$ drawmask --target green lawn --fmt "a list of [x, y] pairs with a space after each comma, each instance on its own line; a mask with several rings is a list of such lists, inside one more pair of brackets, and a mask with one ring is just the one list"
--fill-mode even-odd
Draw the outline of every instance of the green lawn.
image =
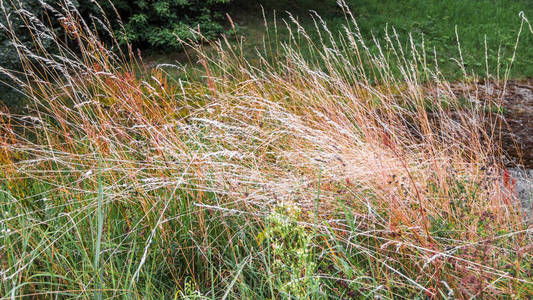
[[[384, 0], [380, 1], [368, 0], [348, 0], [347, 2], [356, 18], [363, 36], [375, 52], [377, 47], [371, 41], [374, 34], [383, 45], [384, 31], [387, 26], [396, 28], [403, 46], [408, 46], [408, 34], [411, 33], [416, 44], [421, 46], [422, 35], [425, 41], [426, 55], [433, 58], [433, 47], [437, 53], [440, 70], [448, 77], [456, 78], [463, 73], [453, 58], [460, 60], [455, 30], [456, 25], [466, 69], [470, 75], [473, 70], [478, 76], [486, 77], [486, 66], [485, 53], [488, 54], [489, 73], [498, 76], [498, 52], [500, 59], [500, 78], [511, 60], [521, 22], [519, 14], [522, 10], [526, 17], [533, 18], [533, 2], [525, 0], [450, 0], [446, 1], [432, 0]], [[287, 19], [287, 11], [293, 13], [305, 27], [312, 30], [313, 24], [309, 11], [314, 10], [324, 18], [333, 33], [338, 33], [346, 23], [342, 10], [336, 5], [335, 1], [322, 1], [319, 6], [313, 0], [287, 1], [275, 1], [271, 0], [247, 1], [235, 1], [236, 7], [231, 14], [239, 25], [239, 33], [247, 37], [247, 57], [255, 56], [254, 46], [260, 48], [265, 31], [260, 5], [262, 4], [270, 22], [269, 29], [273, 33], [273, 11], [277, 14], [279, 39], [284, 41], [288, 36], [287, 31], [282, 29], [284, 25], [281, 19]], [[533, 52], [531, 48], [533, 41], [533, 35], [525, 22], [510, 77], [518, 79], [533, 77]], [[485, 51], [485, 38], [487, 45], [487, 51]], [[311, 35], [317, 39], [318, 35]]]

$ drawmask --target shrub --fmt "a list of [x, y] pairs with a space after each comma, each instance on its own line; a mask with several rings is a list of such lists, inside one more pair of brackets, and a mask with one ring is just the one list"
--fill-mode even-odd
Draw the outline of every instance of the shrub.
[[198, 29], [204, 37], [209, 38], [217, 37], [224, 29], [219, 22], [221, 18], [221, 13], [217, 11], [221, 6], [221, 4], [228, 3], [230, 0], [136, 0], [132, 1], [122, 0], [118, 0], [113, 2], [124, 21], [128, 41], [134, 44], [158, 48], [177, 48], [182, 47], [177, 38], [186, 39], [196, 39], [196, 36], [191, 32], [191, 28]]

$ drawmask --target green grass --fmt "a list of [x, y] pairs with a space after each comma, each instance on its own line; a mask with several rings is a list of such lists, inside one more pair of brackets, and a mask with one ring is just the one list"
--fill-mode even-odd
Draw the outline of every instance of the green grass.
[[[472, 72], [482, 77], [487, 76], [486, 53], [488, 58], [488, 72], [494, 77], [503, 78], [504, 72], [512, 57], [521, 21], [519, 14], [522, 10], [527, 18], [533, 18], [533, 4], [526, 0], [451, 0], [447, 1], [433, 0], [408, 0], [404, 1], [388, 0], [379, 1], [369, 0], [348, 0], [347, 4], [352, 9], [364, 38], [370, 41], [373, 35], [384, 45], [384, 30], [388, 26], [390, 33], [395, 27], [403, 45], [407, 46], [409, 32], [417, 45], [421, 46], [423, 36], [428, 59], [433, 66], [434, 49], [437, 54], [437, 60], [440, 70], [450, 79], [463, 77], [463, 71], [453, 59], [460, 61], [457, 38], [455, 31], [456, 26], [466, 70], [469, 76]], [[286, 41], [289, 35], [280, 19], [287, 19], [287, 11], [294, 14], [315, 40], [319, 40], [318, 35], [312, 31], [314, 24], [310, 16], [309, 10], [315, 10], [324, 20], [334, 34], [338, 33], [346, 23], [342, 12], [333, 1], [323, 1], [319, 4], [313, 0], [289, 1], [268, 1], [236, 1], [237, 8], [231, 14], [239, 26], [239, 33], [246, 37], [248, 50], [247, 57], [252, 59], [255, 55], [252, 49], [256, 47], [261, 49], [265, 30], [263, 18], [259, 6], [263, 5], [269, 24], [269, 31], [274, 33], [273, 18], [275, 10], [277, 12], [279, 40]], [[521, 36], [513, 68], [510, 74], [512, 78], [521, 79], [533, 77], [533, 50], [533, 35], [525, 25]], [[372, 52], [377, 54], [377, 47], [372, 43], [368, 43]], [[498, 61], [501, 66], [498, 70]], [[485, 51], [485, 40], [487, 47]]]

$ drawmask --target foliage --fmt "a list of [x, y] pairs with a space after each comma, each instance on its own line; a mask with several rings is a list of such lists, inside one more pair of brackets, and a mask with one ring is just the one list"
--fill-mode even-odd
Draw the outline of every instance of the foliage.
[[[0, 66], [12, 70], [20, 70], [21, 68], [17, 52], [26, 49], [34, 50], [36, 42], [42, 43], [41, 47], [52, 53], [56, 53], [56, 47], [54, 39], [38, 31], [47, 26], [62, 38], [62, 42], [69, 44], [74, 51], [79, 51], [77, 42], [73, 41], [64, 22], [57, 20], [65, 20], [64, 12], [60, 8], [64, 6], [79, 13], [79, 17], [87, 22], [88, 26], [95, 28], [100, 32], [102, 41], [110, 41], [109, 32], [114, 32], [124, 45], [131, 43], [135, 46], [156, 49], [177, 49], [182, 47], [179, 39], [188, 40], [197, 40], [199, 35], [192, 31], [199, 31], [203, 38], [211, 39], [223, 32], [223, 27], [220, 22], [222, 14], [219, 10], [231, 0], [137, 0], [133, 1], [125, 0], [100, 0], [97, 4], [90, 0], [76, 0], [72, 1], [58, 0], [3, 0], [5, 10], [0, 21]], [[16, 104], [20, 105], [23, 99], [8, 86], [13, 86], [13, 81], [0, 73], [0, 89], [3, 95], [0, 100], [13, 108]], [[30, 23], [25, 23], [19, 16], [19, 12], [31, 16]], [[16, 36], [18, 47], [14, 46], [9, 31], [13, 31]], [[120, 19], [116, 16], [118, 12]]]
[[260, 236], [264, 236], [273, 256], [272, 268], [271, 273], [276, 274], [275, 283], [276, 289], [280, 291], [282, 295], [294, 297], [298, 299], [304, 299], [310, 291], [319, 289], [319, 281], [313, 277], [316, 272], [316, 259], [312, 254], [312, 236], [306, 228], [298, 224], [298, 218], [300, 213], [298, 207], [290, 204], [281, 204], [275, 208], [273, 212], [268, 216], [266, 229]]
[[139, 45], [162, 49], [175, 48], [180, 48], [181, 45], [177, 37], [184, 40], [188, 39], [197, 40], [197, 34], [192, 33], [191, 29], [201, 32], [202, 36], [208, 39], [213, 38], [222, 33], [223, 28], [220, 22], [222, 15], [220, 11], [221, 5], [229, 2], [230, 0], [138, 0], [131, 1], [126, 0], [117, 0], [113, 2], [124, 22], [128, 42]]

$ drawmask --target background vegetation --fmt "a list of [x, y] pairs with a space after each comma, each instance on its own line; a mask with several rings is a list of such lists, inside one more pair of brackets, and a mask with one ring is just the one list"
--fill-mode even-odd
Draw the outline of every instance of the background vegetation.
[[224, 29], [220, 22], [225, 16], [222, 4], [230, 3], [230, 0], [209, 0], [205, 1], [199, 0], [143, 0], [127, 1], [119, 0], [112, 2], [118, 11], [119, 15], [123, 18], [128, 41], [139, 47], [147, 47], [171, 50], [180, 49], [182, 45], [177, 37], [184, 39], [196, 40], [197, 36], [192, 33], [190, 29], [193, 28], [200, 31], [205, 38], [212, 39], [216, 37], [224, 31]]
[[[39, 28], [28, 29], [17, 12], [26, 14], [30, 14], [42, 22], [41, 26], [48, 26], [59, 35], [63, 37], [63, 41], [68, 42], [66, 26], [72, 21], [47, 17], [51, 15], [57, 15], [63, 6], [74, 8], [79, 12], [81, 18], [86, 20], [88, 26], [100, 31], [101, 36], [107, 37], [106, 33], [101, 31], [107, 28], [115, 32], [122, 46], [129, 44], [136, 48], [147, 49], [158, 49], [168, 51], [179, 51], [183, 49], [179, 39], [196, 40], [198, 36], [192, 33], [191, 28], [199, 30], [205, 39], [212, 39], [223, 33], [224, 29], [220, 22], [223, 17], [223, 5], [231, 0], [140, 0], [130, 1], [124, 0], [106, 1], [100, 1], [98, 6], [91, 0], [45, 0], [41, 1], [33, 0], [3, 0], [3, 13], [0, 24], [9, 28], [15, 33], [18, 41], [27, 49], [35, 49], [35, 33]], [[5, 29], [0, 34], [0, 65], [9, 69], [21, 69], [17, 51], [22, 51], [14, 47]], [[13, 107], [23, 102], [21, 95], [8, 86], [0, 83], [0, 92], [4, 91], [2, 101]], [[54, 41], [47, 39], [41, 39], [45, 48], [50, 51], [54, 48]], [[9, 85], [13, 83], [8, 77], [0, 75], [0, 80]], [[76, 43], [71, 43], [71, 48], [78, 52]], [[104, 38], [102, 42], [109, 42], [109, 38]], [[109, 20], [104, 16], [112, 16]]]

